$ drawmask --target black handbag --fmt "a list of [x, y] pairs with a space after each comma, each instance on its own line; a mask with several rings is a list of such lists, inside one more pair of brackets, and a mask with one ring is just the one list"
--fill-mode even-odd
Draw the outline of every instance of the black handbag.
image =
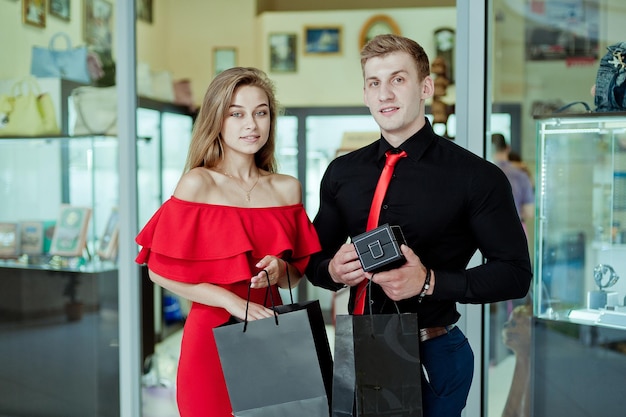
[[401, 251], [400, 246], [406, 242], [400, 226], [385, 224], [376, 228], [354, 237], [352, 241], [355, 247], [364, 271], [369, 272], [376, 272], [394, 268], [399, 266], [407, 261]]
[[333, 362], [319, 301], [310, 301], [302, 303], [293, 303], [293, 298], [291, 304], [274, 307], [275, 317], [252, 321], [233, 320], [213, 330], [234, 415], [249, 417], [271, 416], [276, 417], [316, 417], [329, 415]]

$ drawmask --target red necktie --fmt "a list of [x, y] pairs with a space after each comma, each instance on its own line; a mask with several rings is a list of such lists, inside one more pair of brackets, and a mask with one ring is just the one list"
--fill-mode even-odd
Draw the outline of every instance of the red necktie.
[[[386, 152], [386, 161], [376, 187], [367, 222], [366, 231], [372, 230], [378, 226], [379, 217], [382, 204], [384, 198], [390, 181], [396, 164], [402, 158], [408, 156], [405, 151], [394, 153], [392, 149]], [[368, 280], [364, 280], [358, 285], [354, 311], [355, 315], [363, 315], [366, 296], [365, 291], [367, 286]]]

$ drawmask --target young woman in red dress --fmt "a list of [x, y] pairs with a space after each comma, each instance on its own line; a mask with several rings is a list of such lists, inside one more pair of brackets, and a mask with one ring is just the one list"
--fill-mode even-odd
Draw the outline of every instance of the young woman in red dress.
[[271, 309], [264, 305], [267, 281], [263, 270], [267, 270], [275, 299], [280, 299], [277, 287], [287, 287], [287, 268], [294, 287], [302, 276], [310, 255], [320, 250], [316, 233], [304, 209], [301, 199], [301, 184], [293, 177], [276, 173], [275, 144], [277, 105], [272, 82], [259, 69], [238, 67], [223, 71], [213, 81], [208, 88], [195, 124], [185, 170], [171, 198], [160, 207], [135, 239], [142, 248], [137, 258], [138, 263], [147, 264], [151, 281], [170, 291], [193, 302], [185, 324], [177, 377], [177, 401], [181, 417], [216, 416], [233, 416], [212, 329], [226, 322], [231, 315], [241, 318], [245, 315], [247, 290], [250, 286], [252, 300], [248, 313], [248, 319], [261, 319], [273, 316]]

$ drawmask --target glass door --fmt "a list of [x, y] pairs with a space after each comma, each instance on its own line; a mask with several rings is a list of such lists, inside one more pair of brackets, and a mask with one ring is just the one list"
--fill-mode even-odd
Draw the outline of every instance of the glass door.
[[[119, 284], [118, 216], [120, 204], [119, 145], [117, 134], [111, 131], [74, 135], [78, 102], [69, 99], [78, 89], [102, 96], [97, 106], [84, 109], [84, 121], [95, 122], [95, 109], [110, 109], [101, 116], [116, 121], [116, 96], [106, 93], [116, 82], [111, 60], [119, 51], [113, 41], [117, 28], [115, 16], [120, 14], [116, 2], [100, 0], [57, 2], [31, 1], [0, 3], [0, 54], [4, 64], [0, 69], [0, 95], [11, 94], [15, 86], [27, 79], [40, 90], [31, 92], [40, 103], [45, 99], [59, 128], [58, 132], [35, 135], [19, 134], [0, 137], [0, 295], [0, 416], [91, 416], [112, 417], [120, 415]], [[49, 44], [60, 32], [72, 47], [72, 52], [88, 54], [100, 63], [97, 73], [42, 72], [45, 63], [32, 52], [37, 49], [47, 51]], [[12, 117], [11, 110], [3, 107], [3, 124]], [[28, 90], [21, 90], [21, 96], [29, 95]]]

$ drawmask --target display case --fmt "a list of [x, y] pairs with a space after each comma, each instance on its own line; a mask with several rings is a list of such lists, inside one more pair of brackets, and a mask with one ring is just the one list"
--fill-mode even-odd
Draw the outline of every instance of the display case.
[[[71, 122], [75, 117], [71, 103], [71, 90], [79, 85], [62, 79], [59, 85], [62, 134], [56, 137], [38, 137], [0, 138], [0, 253], [0, 316], [18, 320], [63, 314], [69, 301], [79, 299], [82, 311], [95, 311], [102, 305], [99, 278], [112, 276], [115, 285], [118, 229], [117, 216], [119, 181], [118, 159], [119, 139], [115, 136], [70, 136]], [[142, 226], [172, 192], [183, 170], [191, 135], [193, 118], [186, 107], [140, 97], [137, 110], [138, 220]], [[156, 311], [147, 311], [144, 317], [154, 317], [155, 321], [148, 329], [160, 330], [158, 295], [149, 295], [147, 306]]]
[[[97, 254], [107, 221], [117, 204], [118, 177], [116, 168], [118, 147], [117, 138], [111, 137], [92, 136], [88, 137], [18, 138], [0, 138], [0, 198], [3, 202], [0, 212], [0, 222], [5, 225], [17, 224], [17, 231], [13, 253], [5, 246], [0, 266], [17, 265], [35, 269], [49, 266], [70, 269], [90, 269], [94, 271], [113, 267], [111, 261], [100, 260]], [[85, 224], [76, 230], [78, 240], [73, 254], [51, 245], [57, 228], [62, 226], [58, 223], [66, 221], [68, 228], [80, 214], [80, 219], [75, 220], [76, 227], [82, 220]], [[37, 229], [38, 235], [25, 233], [38, 222], [42, 225]], [[68, 211], [63, 209], [68, 206], [82, 211]], [[56, 252], [65, 259], [52, 258]], [[4, 245], [8, 245], [9, 237], [5, 235]], [[33, 247], [34, 241], [39, 241], [38, 249]]]
[[626, 329], [626, 308], [623, 303], [626, 293], [626, 118], [624, 114], [616, 113], [565, 115], [537, 119], [537, 202], [535, 280], [535, 312], [539, 317]]
[[[114, 136], [63, 136], [41, 137], [0, 138], [0, 210], [0, 268], [51, 269], [91, 272], [115, 269], [119, 178], [118, 171], [118, 138]], [[184, 107], [148, 99], [140, 99], [137, 118], [139, 220], [142, 225], [171, 193], [182, 172], [191, 135], [192, 117]], [[62, 225], [67, 235], [72, 233], [72, 245], [59, 248], [54, 239]], [[72, 118], [72, 108], [68, 105], [68, 119]], [[74, 224], [75, 228], [69, 231], [69, 223]]]
[[[60, 80], [56, 103], [61, 115], [62, 134], [54, 137], [0, 137], [0, 338], [11, 343], [0, 343], [2, 379], [22, 389], [0, 400], [0, 415], [114, 416], [119, 414], [119, 378], [117, 364], [119, 329], [118, 320], [117, 211], [120, 185], [119, 152], [121, 142], [130, 139], [116, 136], [71, 136], [72, 107], [69, 103], [71, 91], [78, 84]], [[171, 192], [182, 172], [191, 136], [193, 118], [186, 107], [139, 97], [137, 112], [138, 218], [142, 226]], [[144, 349], [154, 349], [154, 336], [160, 305], [150, 281], [146, 279], [142, 295]]]
[[626, 113], [587, 113], [555, 115], [537, 118], [537, 155], [536, 210], [533, 309], [531, 343], [531, 375], [532, 403], [530, 416], [567, 415], [571, 417], [624, 415], [626, 404], [622, 386], [626, 369], [626, 308], [624, 304], [626, 293]]

